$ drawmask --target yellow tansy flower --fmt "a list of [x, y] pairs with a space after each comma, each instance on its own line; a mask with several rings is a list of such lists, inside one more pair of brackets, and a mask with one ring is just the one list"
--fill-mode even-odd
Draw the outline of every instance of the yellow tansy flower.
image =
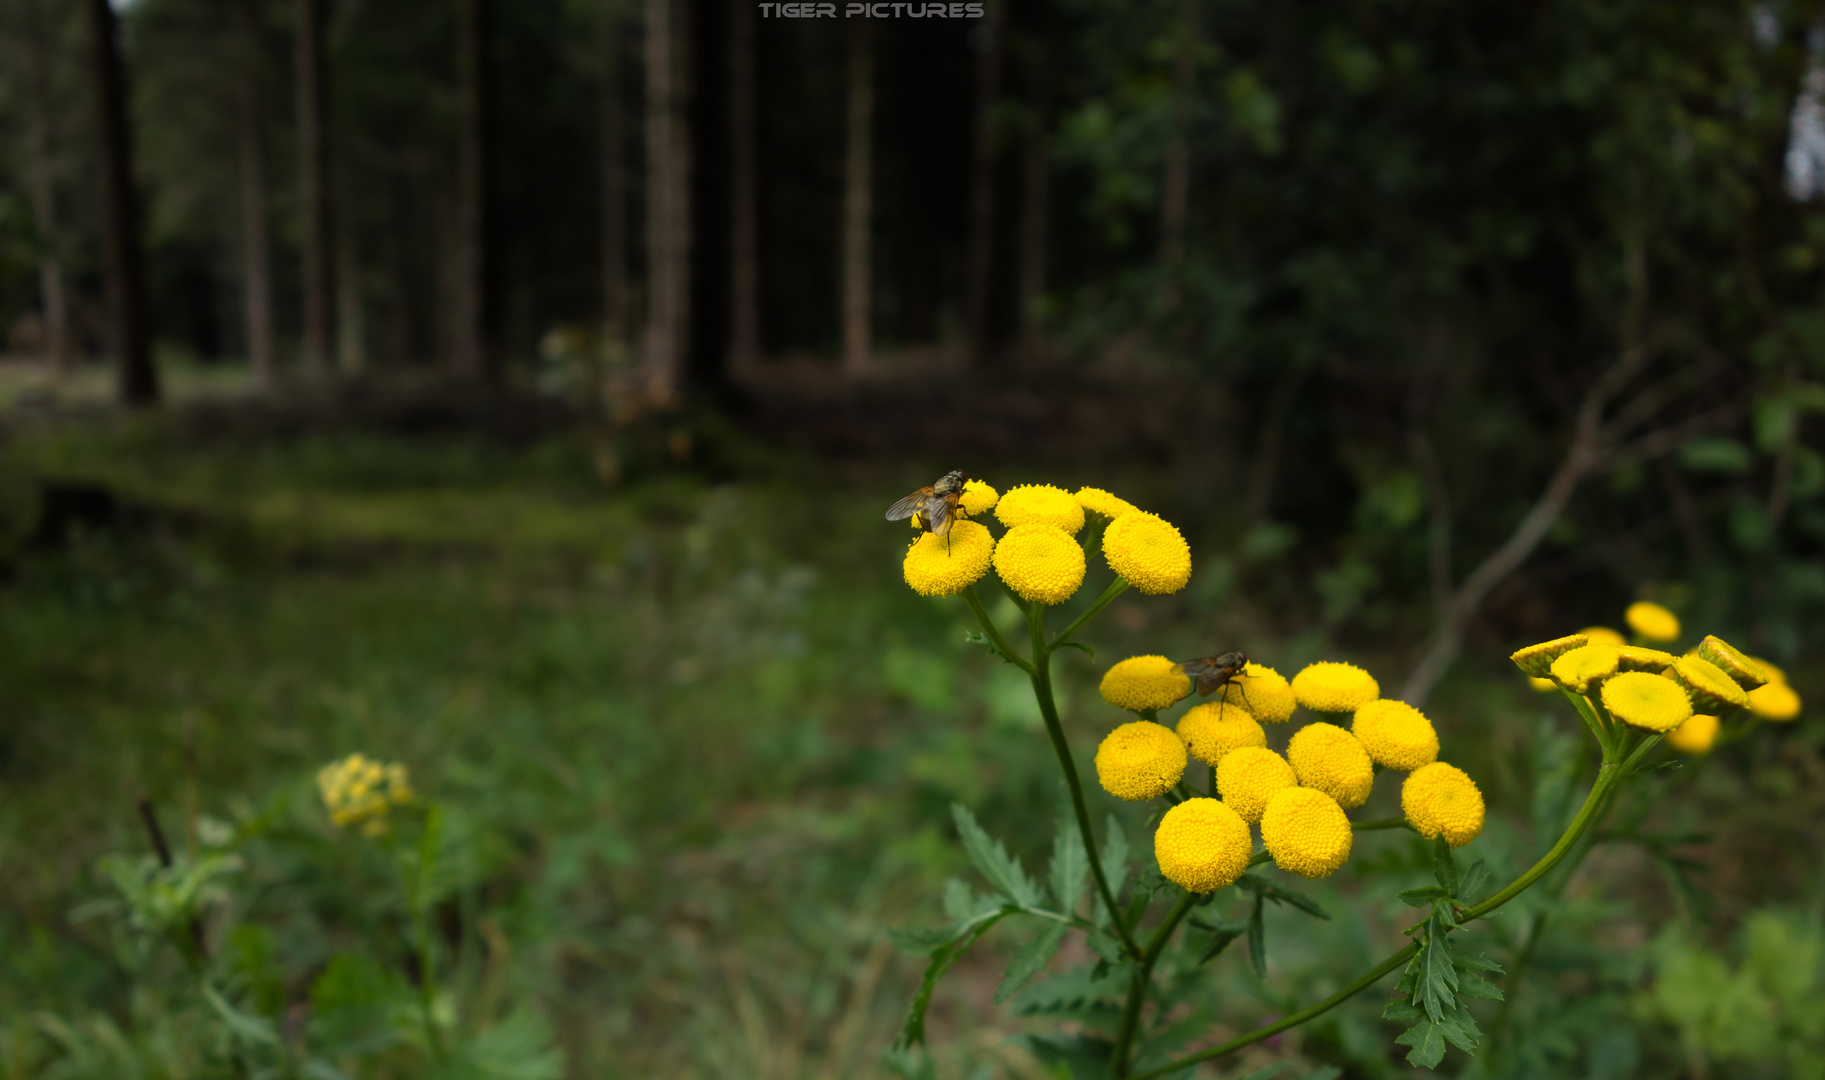
[[1646, 640], [1660, 642], [1674, 641], [1680, 636], [1680, 620], [1668, 609], [1658, 604], [1645, 601], [1639, 601], [1630, 605], [1625, 612], [1625, 621], [1632, 630]]
[[1612, 716], [1635, 727], [1662, 733], [1672, 730], [1685, 722], [1692, 714], [1692, 702], [1685, 689], [1677, 682], [1663, 675], [1644, 672], [1624, 672], [1604, 681], [1601, 692], [1601, 700]]
[[1622, 671], [1644, 671], [1654, 673], [1659, 673], [1674, 665], [1678, 658], [1674, 654], [1661, 650], [1637, 646], [1622, 645], [1616, 648], [1618, 656], [1618, 669]]
[[1143, 801], [1154, 798], [1173, 788], [1180, 780], [1187, 765], [1186, 747], [1176, 734], [1159, 724], [1144, 720], [1123, 724], [1106, 736], [1095, 754], [1095, 765], [1100, 783], [1109, 793], [1127, 801]]
[[1746, 693], [1727, 673], [1710, 662], [1698, 656], [1686, 656], [1679, 658], [1666, 674], [1690, 692], [1694, 704], [1707, 709], [1732, 708], [1748, 708]]
[[1084, 526], [1084, 510], [1070, 493], [1051, 485], [1022, 485], [1013, 488], [1001, 496], [994, 509], [996, 517], [1009, 528], [1030, 524], [1042, 524], [1056, 527], [1073, 536]]
[[1452, 848], [1462, 847], [1479, 835], [1484, 825], [1486, 809], [1480, 790], [1471, 778], [1459, 768], [1443, 762], [1434, 762], [1412, 772], [1402, 786], [1402, 809], [1409, 823], [1424, 837], [1431, 839], [1443, 834]]
[[1747, 693], [1748, 706], [1757, 717], [1773, 722], [1786, 722], [1794, 720], [1800, 713], [1802, 705], [1801, 698], [1785, 681], [1771, 682]]
[[1232, 884], [1246, 869], [1252, 854], [1252, 839], [1248, 826], [1234, 810], [1215, 799], [1199, 797], [1187, 800], [1169, 810], [1162, 818], [1155, 835], [1155, 853], [1162, 876], [1191, 892], [1208, 893]]
[[1273, 668], [1250, 661], [1242, 671], [1233, 676], [1217, 693], [1223, 702], [1240, 705], [1247, 709], [1259, 720], [1265, 723], [1283, 723], [1290, 719], [1298, 703], [1289, 682]]
[[1362, 704], [1356, 711], [1351, 728], [1372, 761], [1385, 767], [1409, 772], [1436, 761], [1440, 743], [1434, 727], [1420, 710], [1402, 701], [1391, 699], [1379, 699]]
[[1511, 660], [1530, 676], [1537, 678], [1546, 676], [1553, 660], [1565, 653], [1589, 643], [1586, 635], [1581, 633], [1566, 636], [1522, 648], [1511, 654]]
[[1115, 519], [1105, 532], [1102, 544], [1104, 555], [1111, 569], [1137, 590], [1149, 596], [1176, 593], [1188, 583], [1192, 570], [1189, 546], [1176, 528], [1158, 516], [1140, 511], [1133, 511]]
[[406, 767], [402, 764], [385, 765], [360, 753], [356, 753], [323, 767], [317, 774], [318, 787], [333, 822], [338, 828], [361, 823], [370, 836], [385, 831], [384, 817], [391, 808], [409, 803], [415, 797], [410, 785]]
[[926, 596], [947, 596], [956, 594], [973, 584], [988, 571], [996, 544], [988, 529], [980, 524], [968, 521], [955, 521], [945, 538], [927, 533], [920, 536], [909, 548], [903, 564], [904, 579], [914, 591]]
[[1243, 747], [1266, 747], [1266, 735], [1257, 719], [1240, 706], [1216, 701], [1194, 706], [1179, 719], [1176, 730], [1192, 757], [1209, 765], [1217, 765], [1228, 752]]
[[1103, 515], [1112, 519], [1137, 510], [1132, 504], [1104, 490], [1087, 486], [1079, 489], [1075, 496], [1076, 500], [1083, 509]]
[[1296, 786], [1297, 778], [1291, 766], [1278, 754], [1266, 748], [1248, 747], [1229, 751], [1217, 765], [1217, 787], [1223, 801], [1251, 824], [1259, 821], [1269, 798], [1280, 789]]
[[1563, 686], [1577, 693], [1587, 693], [1592, 682], [1610, 677], [1619, 669], [1620, 657], [1618, 648], [1605, 645], [1586, 645], [1564, 654], [1553, 661], [1550, 668], [1551, 676]]
[[1311, 879], [1329, 876], [1346, 862], [1351, 851], [1353, 836], [1351, 825], [1339, 802], [1323, 791], [1308, 786], [1282, 789], [1271, 797], [1259, 823], [1264, 845], [1278, 868]]
[[1718, 717], [1706, 714], [1694, 714], [1678, 727], [1667, 733], [1666, 742], [1679, 752], [1690, 755], [1699, 755], [1709, 752], [1714, 746], [1720, 726]]
[[1361, 806], [1371, 793], [1374, 775], [1370, 756], [1356, 736], [1336, 725], [1320, 722], [1306, 725], [1293, 735], [1286, 756], [1300, 784], [1323, 793], [1345, 809]]
[[1771, 681], [1767, 671], [1756, 661], [1714, 635], [1706, 635], [1695, 651], [1698, 656], [1708, 661], [1723, 671], [1744, 690], [1752, 690]]
[[995, 488], [980, 480], [969, 480], [960, 494], [959, 504], [966, 516], [975, 517], [987, 512], [995, 507], [1000, 497]]
[[1056, 605], [1070, 598], [1082, 584], [1087, 569], [1083, 548], [1063, 530], [1048, 524], [1026, 524], [1010, 528], [995, 545], [993, 561], [997, 573], [1015, 593], [1025, 599], [1048, 605]]
[[1360, 706], [1379, 697], [1379, 685], [1368, 672], [1352, 664], [1341, 662], [1318, 662], [1309, 665], [1293, 678], [1291, 688], [1298, 703], [1313, 711], [1335, 713], [1353, 712]]
[[1118, 707], [1135, 711], [1166, 708], [1190, 694], [1191, 682], [1177, 664], [1163, 656], [1147, 655], [1123, 660], [1109, 669], [1101, 681], [1099, 689], [1105, 700]]
[[1621, 646], [1628, 644], [1627, 638], [1620, 632], [1612, 628], [1601, 626], [1591, 626], [1580, 631], [1587, 639], [1587, 644]]
[[1558, 689], [1558, 684], [1549, 678], [1528, 677], [1528, 681], [1530, 685], [1535, 691], [1542, 692], [1552, 691]]

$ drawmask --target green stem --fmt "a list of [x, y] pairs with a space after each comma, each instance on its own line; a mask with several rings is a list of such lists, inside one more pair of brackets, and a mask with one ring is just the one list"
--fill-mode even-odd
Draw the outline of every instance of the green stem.
[[1115, 580], [1096, 601], [1053, 640], [1049, 648], [1055, 649], [1065, 644], [1091, 619], [1129, 588], [1129, 583], [1118, 576]]
[[1569, 853], [1598, 814], [1610, 791], [1622, 774], [1622, 770], [1613, 762], [1605, 761], [1599, 768], [1597, 779], [1575, 818], [1552, 848], [1530, 869], [1501, 891], [1462, 913], [1459, 919], [1460, 925], [1484, 916], [1501, 907], [1537, 881], [1555, 866]]
[[1352, 829], [1357, 832], [1385, 830], [1411, 827], [1406, 818], [1402, 816], [1373, 820], [1352, 822]]
[[1030, 676], [1034, 675], [1034, 666], [1018, 655], [1008, 643], [989, 616], [972, 585], [961, 592], [964, 599], [978, 620], [990, 642], [1009, 660], [1024, 671]]
[[1197, 898], [1196, 894], [1187, 891], [1178, 901], [1153, 935], [1131, 977], [1127, 1000], [1112, 1056], [1116, 1077], [1126, 1077], [1135, 1033], [1151, 977], [1151, 971], [1166, 943], [1182, 919], [1189, 913]]

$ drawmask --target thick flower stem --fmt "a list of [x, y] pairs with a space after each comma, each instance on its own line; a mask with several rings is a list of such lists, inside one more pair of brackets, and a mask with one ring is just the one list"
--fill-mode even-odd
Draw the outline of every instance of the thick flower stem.
[[1198, 897], [1187, 890], [1175, 905], [1155, 932], [1138, 964], [1132, 974], [1123, 1016], [1111, 1057], [1115, 1077], [1126, 1077], [1135, 1033], [1150, 982], [1152, 969], [1164, 947], [1179, 923], [1189, 912]]
[[1077, 769], [1060, 721], [1049, 674], [1049, 652], [1046, 646], [1043, 623], [1043, 608], [1036, 603], [1028, 607], [1028, 619], [1034, 662], [1029, 671], [1037, 702], [1064, 775], [1094, 881], [1114, 927], [1128, 955], [1138, 960], [1143, 953], [1124, 921], [1113, 892], [1108, 883], [1094, 837]]

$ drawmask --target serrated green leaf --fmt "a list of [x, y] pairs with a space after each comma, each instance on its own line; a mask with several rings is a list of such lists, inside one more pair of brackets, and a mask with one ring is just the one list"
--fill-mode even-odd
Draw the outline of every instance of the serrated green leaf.
[[1081, 834], [1073, 817], [1061, 817], [1055, 835], [1049, 871], [1051, 889], [1060, 912], [1069, 915], [1074, 914], [1083, 889], [1088, 868], [1088, 856]]
[[1454, 999], [1452, 1010], [1446, 1014], [1439, 1026], [1440, 1032], [1446, 1040], [1467, 1053], [1474, 1053], [1481, 1041], [1481, 1033], [1471, 1013], [1461, 1002]]
[[1027, 907], [1041, 907], [1041, 897], [1037, 888], [1016, 859], [1010, 856], [1001, 843], [988, 835], [968, 808], [959, 803], [953, 803], [953, 815], [965, 847], [976, 867], [996, 890], [1017, 905]]
[[1112, 813], [1106, 817], [1105, 836], [1101, 856], [1102, 869], [1109, 885], [1111, 894], [1119, 898], [1126, 882], [1128, 871], [1129, 845], [1119, 819]]
[[967, 949], [1007, 913], [1000, 913], [989, 917], [978, 923], [961, 939], [933, 951], [910, 1008], [909, 1014], [895, 1045], [902, 1048], [909, 1048], [924, 1042], [924, 1018], [937, 983], [943, 975]]
[[1240, 923], [1211, 927], [1212, 938], [1196, 961], [1196, 965], [1202, 965], [1219, 955], [1233, 942], [1247, 931], [1247, 923]]
[[1684, 767], [1685, 761], [1679, 758], [1670, 758], [1653, 762], [1639, 764], [1632, 769], [1632, 773], [1644, 773], [1676, 770]]
[[933, 950], [948, 944], [967, 931], [968, 923], [951, 923], [937, 927], [889, 927], [886, 932], [890, 943], [900, 951], [917, 954], [928, 954]]
[[1121, 940], [1105, 931], [1087, 935], [1087, 942], [1092, 951], [1108, 964], [1120, 964], [1128, 958]]
[[1059, 947], [1068, 928], [1066, 924], [1049, 921], [1044, 922], [1038, 934], [1016, 954], [995, 994], [995, 1004], [1000, 1005], [1020, 989], [1036, 974], [1043, 969]]
[[233, 1034], [238, 1038], [248, 1042], [269, 1044], [278, 1043], [278, 1035], [272, 1020], [242, 1011], [227, 1001], [209, 983], [203, 982], [202, 991], [207, 1002]]
[[1434, 853], [1434, 871], [1436, 880], [1447, 896], [1457, 897], [1459, 890], [1459, 878], [1451, 848], [1442, 832], [1435, 838]]
[[1264, 914], [1264, 899], [1257, 893], [1248, 922], [1247, 935], [1251, 961], [1258, 977], [1266, 978], [1266, 951], [1263, 912]]
[[1484, 859], [1479, 858], [1471, 866], [1464, 876], [1459, 889], [1459, 899], [1466, 904], [1474, 904], [1482, 895], [1489, 882], [1491, 876]]
[[980, 631], [968, 631], [964, 634], [966, 643], [983, 646], [989, 653], [1005, 662], [1015, 666], [1019, 666], [1018, 662], [1012, 657], [1003, 651], [990, 639]]
[[1094, 649], [1086, 644], [1076, 641], [1066, 641], [1062, 642], [1054, 643], [1053, 648], [1071, 648], [1076, 649], [1085, 653], [1094, 661]]
[[1457, 993], [1465, 997], [1482, 1000], [1500, 1001], [1505, 999], [1502, 990], [1481, 976], [1472, 972], [1460, 972]]
[[1406, 1058], [1410, 1064], [1430, 1069], [1436, 1067], [1442, 1060], [1446, 1046], [1440, 1025], [1424, 1019], [1395, 1039], [1396, 1044], [1412, 1047]]
[[1404, 890], [1397, 894], [1398, 898], [1409, 907], [1424, 907], [1432, 904], [1435, 900], [1449, 898], [1449, 893], [1440, 886], [1426, 886], [1420, 888]]
[[1331, 917], [1319, 904], [1303, 894], [1276, 885], [1252, 873], [1245, 873], [1236, 881], [1237, 885], [1279, 905], [1291, 906], [1315, 917], [1328, 921]]
[[1454, 949], [1452, 953], [1453, 963], [1459, 968], [1472, 970], [1493, 972], [1499, 974], [1505, 973], [1503, 966], [1481, 954], [1468, 954]]
[[1441, 1021], [1449, 1009], [1455, 1005], [1455, 993], [1458, 983], [1458, 973], [1450, 958], [1447, 931], [1436, 911], [1429, 921], [1426, 939], [1417, 958], [1420, 962], [1420, 977], [1414, 1001], [1423, 1007], [1434, 1022]]
[[1382, 1014], [1383, 1019], [1399, 1022], [1410, 1022], [1423, 1019], [1426, 1015], [1423, 1011], [1405, 1000], [1396, 999], [1387, 1003]]
[[963, 880], [951, 878], [946, 881], [943, 905], [946, 916], [954, 923], [972, 922], [983, 915], [1004, 906], [1003, 898], [992, 895], [978, 896]]

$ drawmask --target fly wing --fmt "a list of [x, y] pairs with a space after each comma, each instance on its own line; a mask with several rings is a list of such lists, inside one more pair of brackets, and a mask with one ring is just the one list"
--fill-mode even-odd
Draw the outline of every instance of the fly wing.
[[929, 532], [941, 537], [947, 535], [955, 519], [954, 515], [955, 499], [942, 497], [931, 497], [924, 502], [924, 515]]
[[1221, 665], [1217, 658], [1201, 658], [1183, 662], [1179, 666], [1182, 671], [1193, 679], [1200, 696], [1207, 696], [1220, 686], [1228, 677], [1230, 670]]
[[912, 493], [895, 502], [886, 512], [886, 520], [893, 521], [904, 520], [925, 509], [932, 490], [929, 486]]

